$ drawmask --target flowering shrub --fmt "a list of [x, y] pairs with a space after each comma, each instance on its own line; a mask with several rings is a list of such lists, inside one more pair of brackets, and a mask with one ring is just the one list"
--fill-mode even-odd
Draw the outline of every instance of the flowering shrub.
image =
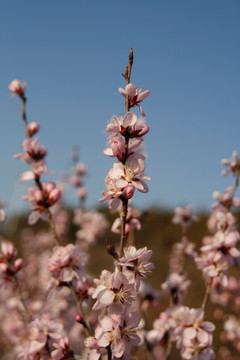
[[[143, 193], [148, 192], [145, 157], [142, 151], [144, 137], [149, 131], [143, 110], [139, 104], [150, 95], [150, 90], [143, 91], [130, 82], [133, 59], [132, 48], [124, 76], [126, 84], [125, 89], [120, 87], [119, 92], [125, 99], [125, 115], [112, 117], [106, 129], [108, 146], [103, 150], [104, 154], [114, 159], [113, 167], [108, 170], [100, 202], [107, 202], [110, 211], [120, 213], [111, 226], [111, 231], [121, 238], [118, 244], [106, 243], [106, 251], [112, 258], [112, 270], [103, 269], [96, 279], [88, 273], [88, 263], [92, 248], [106, 233], [109, 223], [105, 215], [94, 209], [86, 209], [85, 202], [87, 191], [83, 181], [87, 171], [85, 164], [79, 161], [79, 153], [75, 147], [72, 155], [73, 167], [62, 184], [42, 181], [42, 174], [51, 175], [46, 166], [47, 149], [41, 145], [38, 137], [33, 138], [41, 128], [36, 122], [28, 123], [26, 112], [26, 83], [14, 79], [8, 88], [21, 99], [26, 138], [22, 145], [23, 153], [13, 156], [29, 165], [30, 169], [20, 175], [20, 181], [33, 181], [23, 199], [29, 203], [31, 212], [28, 218], [29, 226], [41, 219], [49, 224], [49, 229], [44, 228], [36, 234], [29, 228], [21, 232], [21, 258], [12, 242], [1, 239], [0, 264], [1, 307], [0, 312], [1, 325], [0, 338], [2, 345], [1, 359], [37, 360], [90, 359], [139, 359], [146, 358], [171, 360], [175, 358], [201, 360], [228, 359], [237, 359], [234, 354], [240, 350], [240, 324], [238, 316], [240, 305], [240, 281], [231, 273], [231, 269], [240, 265], [240, 252], [237, 247], [240, 237], [232, 207], [240, 207], [240, 199], [235, 197], [239, 177], [240, 163], [237, 152], [233, 152], [232, 159], [221, 161], [228, 168], [223, 171], [223, 175], [234, 174], [234, 185], [223, 192], [216, 191], [212, 194], [215, 200], [208, 222], [209, 234], [205, 236], [199, 250], [189, 239], [189, 227], [200, 219], [193, 214], [190, 204], [184, 208], [176, 207], [172, 222], [181, 227], [181, 239], [173, 247], [169, 262], [169, 273], [161, 286], [161, 295], [168, 298], [168, 305], [150, 325], [149, 310], [159, 306], [160, 291], [152, 288], [147, 279], [155, 267], [151, 260], [153, 252], [145, 246], [138, 248], [135, 243], [134, 230], [141, 231], [141, 213], [132, 207], [130, 202], [137, 190]], [[79, 201], [79, 208], [74, 211], [72, 221], [76, 229], [75, 239], [66, 241], [70, 220], [69, 214], [61, 207], [61, 198], [65, 195], [66, 181], [74, 187]], [[205, 284], [205, 289], [198, 307], [187, 306], [193, 280], [188, 277], [187, 260], [201, 271]], [[208, 319], [207, 306], [208, 299], [217, 306], [214, 313], [216, 321], [222, 320], [223, 324], [220, 334], [221, 346], [217, 350], [214, 341], [216, 325]], [[5, 221], [4, 203], [0, 200], [0, 222]], [[137, 107], [140, 111], [140, 118], [131, 110]], [[228, 307], [224, 312], [221, 307]]]

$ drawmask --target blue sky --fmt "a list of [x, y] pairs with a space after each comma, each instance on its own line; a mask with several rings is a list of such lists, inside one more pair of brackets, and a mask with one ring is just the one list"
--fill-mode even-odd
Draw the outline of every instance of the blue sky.
[[[130, 46], [134, 49], [134, 62], [131, 81], [139, 87], [151, 90], [151, 96], [143, 102], [143, 106], [151, 132], [145, 137], [145, 150], [148, 154], [146, 175], [151, 177], [148, 194], [135, 193], [134, 203], [141, 208], [152, 205], [172, 207], [191, 203], [196, 209], [209, 208], [214, 190], [223, 190], [233, 183], [233, 178], [221, 178], [221, 158], [230, 158], [234, 149], [240, 152], [240, 68], [240, 2], [232, 0], [165, 1], [159, 0], [139, 1], [44, 0], [40, 2], [11, 0], [1, 3], [0, 10], [1, 75], [0, 90], [0, 104], [1, 128], [0, 137], [1, 185], [0, 196], [8, 205], [8, 211], [25, 208], [21, 195], [28, 189], [18, 181], [19, 174], [28, 168], [21, 162], [13, 159], [13, 154], [20, 152], [24, 131], [21, 119], [19, 98], [9, 98], [8, 84], [15, 78], [27, 81], [27, 109], [29, 121], [38, 121], [41, 127], [39, 135], [41, 143], [48, 148], [47, 168], [56, 170], [55, 174], [47, 176], [45, 180], [56, 180], [69, 168], [72, 146], [79, 145], [82, 161], [87, 163], [89, 174], [86, 183], [89, 190], [88, 205], [93, 206], [97, 204], [103, 190], [106, 172], [112, 165], [113, 161], [102, 154], [102, 149], [106, 146], [105, 127], [112, 115], [124, 113], [124, 99], [118, 92], [118, 87], [124, 87], [124, 80], [121, 75], [127, 63]], [[74, 201], [70, 194], [70, 201]]]

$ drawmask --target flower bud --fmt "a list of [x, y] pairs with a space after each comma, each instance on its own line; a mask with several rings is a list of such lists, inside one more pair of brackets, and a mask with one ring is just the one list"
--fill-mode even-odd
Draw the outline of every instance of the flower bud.
[[8, 261], [11, 260], [16, 253], [16, 251], [13, 245], [13, 244], [7, 242], [3, 242], [1, 245], [3, 255], [5, 256]]
[[36, 122], [33, 122], [29, 123], [27, 128], [28, 130], [29, 135], [32, 136], [38, 132], [40, 128], [39, 124]]
[[62, 194], [60, 190], [56, 188], [52, 190], [49, 194], [48, 198], [49, 202], [52, 205], [53, 204], [61, 198], [61, 194]]
[[132, 198], [134, 194], [134, 189], [133, 185], [129, 184], [130, 185], [125, 186], [122, 191], [122, 196], [123, 198], [128, 199]]
[[77, 315], [75, 319], [77, 321], [75, 322], [82, 323], [83, 320], [81, 315]]
[[14, 80], [10, 83], [9, 88], [9, 90], [16, 94], [21, 95], [23, 95], [26, 87], [27, 85], [25, 81]]
[[44, 200], [43, 195], [41, 190], [35, 190], [34, 195], [36, 201], [38, 205], [41, 205], [42, 204]]
[[111, 146], [112, 150], [115, 157], [117, 157], [118, 160], [121, 161], [123, 160], [125, 153], [125, 144], [124, 139], [118, 137], [114, 137]]
[[7, 273], [7, 272], [9, 268], [7, 264], [3, 262], [1, 263], [0, 264], [0, 274], [2, 272], [3, 273]]
[[24, 263], [23, 259], [19, 258], [15, 260], [13, 266], [13, 270], [15, 273], [22, 269], [24, 264]]

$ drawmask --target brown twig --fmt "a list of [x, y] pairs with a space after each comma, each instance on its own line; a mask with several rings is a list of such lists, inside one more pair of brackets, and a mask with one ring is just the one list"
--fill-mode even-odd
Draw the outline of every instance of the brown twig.
[[126, 245], [126, 235], [125, 230], [126, 224], [126, 220], [128, 208], [128, 199], [122, 199], [122, 211], [121, 220], [122, 218], [121, 227], [121, 233], [120, 250], [120, 259], [123, 255], [123, 250]]
[[90, 331], [88, 326], [85, 320], [84, 321], [84, 317], [81, 305], [81, 301], [78, 297], [72, 284], [71, 283], [68, 287], [70, 290], [72, 294], [78, 310], [78, 312], [81, 318], [81, 324], [83, 325], [84, 329], [85, 332], [88, 337], [90, 335]]
[[202, 310], [204, 311], [206, 307], [208, 299], [210, 292], [212, 282], [212, 278], [211, 277], [208, 281], [205, 292], [203, 300], [201, 307]]

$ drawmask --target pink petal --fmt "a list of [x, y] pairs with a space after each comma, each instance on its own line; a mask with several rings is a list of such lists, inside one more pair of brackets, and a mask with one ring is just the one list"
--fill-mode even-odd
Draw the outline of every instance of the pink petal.
[[145, 193], [148, 192], [148, 188], [147, 184], [140, 180], [136, 181], [132, 181], [133, 186], [138, 190], [141, 192]]
[[151, 91], [149, 90], [145, 90], [147, 91], [140, 92], [138, 96], [137, 97], [137, 102], [140, 102], [147, 98], [151, 93]]
[[20, 176], [20, 180], [23, 181], [28, 181], [34, 179], [34, 177], [35, 177], [33, 172], [31, 171], [25, 171], [27, 172], [23, 172]]
[[124, 96], [128, 95], [127, 94], [125, 89], [121, 88], [118, 89], [118, 90], [120, 94], [122, 94]]

